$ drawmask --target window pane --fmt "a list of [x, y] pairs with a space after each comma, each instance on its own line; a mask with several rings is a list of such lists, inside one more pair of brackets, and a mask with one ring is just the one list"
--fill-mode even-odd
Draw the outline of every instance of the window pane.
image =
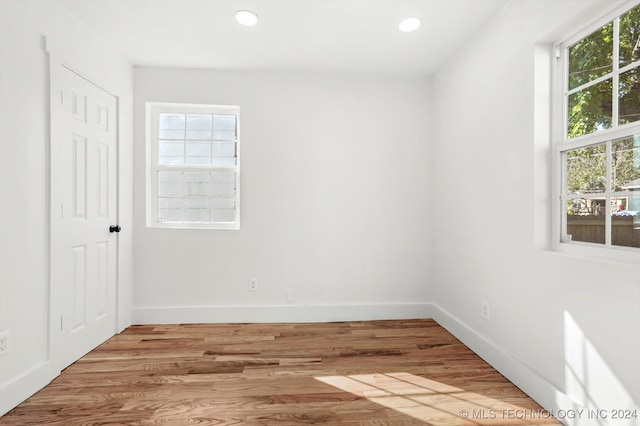
[[567, 201], [567, 214], [571, 216], [605, 216], [605, 198], [600, 198], [590, 199], [584, 198], [579, 198]]
[[212, 208], [217, 209], [235, 209], [235, 200], [232, 198], [214, 198], [212, 202]]
[[236, 127], [236, 115], [214, 115], [214, 131], [231, 131], [235, 133]]
[[232, 115], [215, 115], [214, 118], [214, 139], [221, 141], [236, 141], [236, 116]]
[[185, 125], [185, 114], [172, 114], [160, 113], [159, 116], [159, 137], [162, 139], [184, 139]]
[[182, 198], [158, 198], [158, 205], [159, 209], [158, 214], [158, 221], [165, 223], [178, 223], [182, 222]]
[[214, 131], [214, 140], [229, 141], [233, 141], [236, 139], [236, 135], [235, 131]]
[[566, 152], [566, 156], [567, 170], [566, 174], [567, 178], [567, 193], [572, 194], [597, 193], [605, 191], [606, 186], [606, 148], [604, 144], [573, 150]]
[[618, 197], [612, 200], [612, 234], [611, 236], [613, 245], [631, 247], [640, 247], [640, 211], [636, 210], [640, 207], [640, 195], [631, 195], [628, 197]]
[[184, 139], [184, 130], [166, 130], [160, 129], [159, 133], [159, 137], [165, 139], [181, 140]]
[[214, 221], [219, 222], [231, 222], [235, 220], [235, 200], [232, 198], [214, 198], [212, 201], [212, 213]]
[[214, 156], [213, 163], [215, 165], [236, 165], [236, 146], [235, 142], [214, 142], [213, 149]]
[[619, 76], [619, 92], [618, 96], [619, 108], [619, 124], [622, 125], [640, 120], [640, 80], [639, 78], [640, 68], [635, 68]]
[[210, 192], [210, 176], [208, 172], [184, 172], [184, 179], [185, 195], [190, 196], [208, 196]]
[[[155, 188], [155, 194], [147, 194], [155, 211], [150, 211], [147, 216], [148, 224], [169, 227], [173, 226], [191, 228], [234, 229], [238, 218], [239, 177], [237, 173], [238, 157], [238, 124], [237, 107], [223, 106], [168, 104], [151, 103], [146, 117], [158, 127], [149, 133], [155, 139], [150, 142], [155, 157], [150, 167], [148, 176], [152, 183], [149, 187]], [[218, 226], [216, 222], [224, 222]]]
[[635, 188], [633, 193], [630, 193], [626, 200], [627, 202], [625, 206], [628, 213], [637, 217], [636, 224], [640, 218], [640, 183], [637, 179], [633, 183], [633, 187]]
[[208, 114], [187, 114], [187, 127], [186, 138], [192, 140], [211, 140], [212, 122], [212, 115]]
[[610, 128], [612, 121], [612, 80], [610, 79], [573, 93], [569, 96], [568, 109], [568, 134], [569, 138], [585, 135], [600, 130]]
[[235, 219], [235, 209], [213, 209], [212, 211], [213, 221], [216, 222], [233, 222]]
[[608, 73], [612, 71], [613, 37], [613, 24], [609, 23], [585, 38], [581, 40], [569, 48], [569, 90], [576, 88]]
[[217, 196], [231, 197], [235, 196], [236, 181], [236, 177], [234, 172], [215, 172], [211, 174], [212, 176], [212, 195]]
[[567, 233], [570, 237], [572, 241], [576, 241], [603, 244], [605, 243], [605, 218], [603, 200], [597, 200], [581, 198], [567, 201]]
[[640, 50], [638, 49], [636, 44], [640, 35], [640, 6], [635, 7], [620, 17], [620, 28], [619, 59], [620, 67], [623, 67], [631, 63], [640, 59]]
[[183, 195], [182, 177], [182, 172], [158, 172], [158, 195], [162, 197], [163, 196], [178, 196], [178, 197]]
[[[640, 191], [640, 135], [620, 140], [614, 141], [612, 145], [612, 190], [616, 192], [635, 191]], [[634, 210], [640, 210], [639, 206]]]
[[184, 155], [184, 141], [163, 140], [159, 140], [159, 153], [161, 157], [166, 156], [180, 156]]
[[627, 206], [628, 202], [627, 197], [614, 197], [611, 201], [611, 209], [613, 215], [619, 216], [623, 216], [627, 214]]
[[184, 223], [210, 223], [210, 200], [207, 198], [185, 198], [184, 201]]
[[189, 165], [211, 165], [211, 142], [207, 140], [208, 141], [192, 141], [190, 140], [186, 142], [186, 153], [187, 151], [186, 164]]
[[159, 140], [159, 164], [163, 165], [182, 164], [184, 163], [184, 141]]

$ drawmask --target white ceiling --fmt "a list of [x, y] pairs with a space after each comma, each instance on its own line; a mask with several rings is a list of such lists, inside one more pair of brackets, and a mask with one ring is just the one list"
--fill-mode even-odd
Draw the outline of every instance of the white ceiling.
[[[429, 74], [455, 50], [459, 48], [509, 0], [58, 0], [61, 4], [86, 23], [89, 28], [111, 42], [136, 66], [250, 70], [329, 71]], [[242, 27], [235, 22], [233, 14], [238, 9], [250, 9], [259, 15], [259, 23], [254, 27]], [[414, 33], [401, 33], [397, 24], [405, 17], [419, 17], [423, 25]]]

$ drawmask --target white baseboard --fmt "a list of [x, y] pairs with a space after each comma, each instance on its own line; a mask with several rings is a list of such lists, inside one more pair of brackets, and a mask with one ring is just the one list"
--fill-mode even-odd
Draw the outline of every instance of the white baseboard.
[[4, 384], [0, 388], [0, 416], [5, 414], [27, 399], [52, 381], [59, 373], [53, 370], [51, 362], [45, 361], [35, 366], [21, 375], [10, 381]]
[[[611, 424], [609, 420], [600, 418], [581, 403], [561, 389], [554, 385], [494, 343], [486, 339], [466, 324], [435, 304], [431, 308], [432, 318], [528, 395], [562, 423], [569, 426], [599, 426]], [[627, 421], [621, 420], [620, 426], [633, 426], [640, 425], [640, 419], [631, 419]], [[640, 406], [634, 411], [640, 414]], [[633, 412], [635, 407], [630, 407]]]
[[489, 341], [465, 324], [437, 305], [432, 305], [432, 318], [512, 382], [545, 408], [555, 407], [556, 403], [556, 397], [562, 391], [514, 358], [501, 348]]
[[352, 305], [306, 305], [256, 306], [207, 306], [199, 307], [193, 306], [171, 307], [133, 307], [132, 312], [132, 324], [168, 324], [191, 323], [246, 323], [283, 322], [325, 322], [400, 319], [425, 318], [431, 318], [431, 303], [420, 303], [408, 304], [374, 304]]

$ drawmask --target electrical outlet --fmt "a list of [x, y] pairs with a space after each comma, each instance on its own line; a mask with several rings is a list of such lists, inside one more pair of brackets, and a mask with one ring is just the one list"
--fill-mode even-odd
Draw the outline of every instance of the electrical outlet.
[[0, 356], [6, 355], [8, 352], [9, 348], [8, 343], [9, 345], [8, 339], [9, 341], [9, 335], [8, 331], [4, 331], [6, 332], [0, 333]]
[[488, 302], [484, 301], [482, 301], [482, 315], [485, 319], [489, 320], [490, 313], [489, 304]]
[[257, 283], [257, 278], [249, 278], [249, 291], [254, 292], [256, 292], [258, 284]]
[[286, 302], [289, 303], [295, 303], [295, 292], [293, 289], [289, 289], [287, 290], [286, 291]]

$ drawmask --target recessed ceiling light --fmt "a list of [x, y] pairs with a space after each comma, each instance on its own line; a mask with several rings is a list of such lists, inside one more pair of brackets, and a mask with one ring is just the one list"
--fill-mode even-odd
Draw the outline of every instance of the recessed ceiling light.
[[403, 32], [411, 32], [416, 30], [420, 27], [421, 23], [420, 19], [416, 18], [407, 18], [400, 22], [399, 26], [399, 30]]
[[257, 24], [258, 20], [258, 16], [254, 12], [246, 10], [237, 10], [234, 15], [236, 20], [240, 25], [246, 26], [253, 26]]

